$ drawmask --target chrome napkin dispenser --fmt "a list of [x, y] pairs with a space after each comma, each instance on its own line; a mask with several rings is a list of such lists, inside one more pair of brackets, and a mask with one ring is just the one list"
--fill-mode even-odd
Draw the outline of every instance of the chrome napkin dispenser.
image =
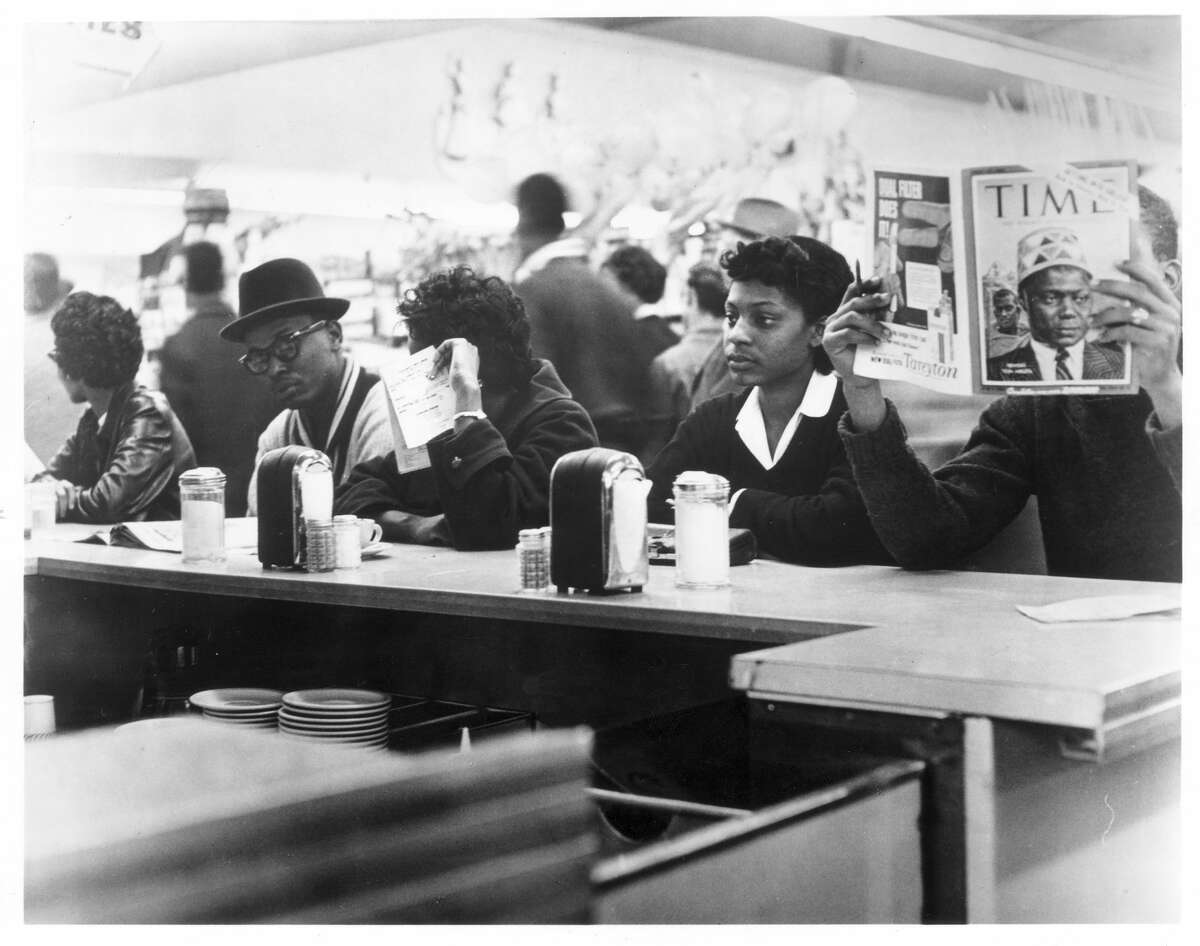
[[645, 479], [640, 461], [628, 453], [597, 447], [564, 454], [553, 466], [550, 483], [551, 581], [560, 593], [574, 588], [597, 594], [640, 590], [648, 578], [647, 503], [650, 481]]
[[[324, 453], [316, 449], [293, 445], [267, 451], [257, 465], [258, 557], [263, 566], [295, 568], [305, 566], [305, 517], [330, 518], [333, 492], [332, 464]], [[307, 492], [309, 503], [322, 508], [306, 510], [304, 505]]]

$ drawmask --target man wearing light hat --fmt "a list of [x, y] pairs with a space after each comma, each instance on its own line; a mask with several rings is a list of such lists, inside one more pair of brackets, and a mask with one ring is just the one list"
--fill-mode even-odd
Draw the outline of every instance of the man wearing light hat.
[[[385, 392], [377, 376], [362, 369], [344, 349], [339, 320], [349, 307], [348, 300], [326, 297], [313, 271], [298, 259], [274, 259], [242, 274], [239, 281], [239, 317], [222, 328], [220, 337], [247, 347], [239, 362], [251, 374], [265, 376], [276, 400], [285, 409], [272, 420], [258, 440], [256, 462], [270, 449], [299, 444], [323, 451], [332, 461], [335, 485], [340, 485], [359, 462], [387, 455], [393, 448]], [[257, 486], [252, 476], [248, 499], [250, 514], [256, 512]]]
[[[801, 221], [799, 213], [773, 200], [753, 197], [739, 200], [729, 220], [716, 220], [723, 229], [717, 244], [718, 262], [725, 252], [735, 250], [739, 242], [751, 242], [769, 237], [787, 238], [798, 233]], [[694, 380], [691, 401], [692, 408], [714, 397], [728, 393], [739, 393], [744, 389], [732, 380], [725, 357], [725, 345], [723, 336], [710, 351]]]
[[1090, 287], [1092, 275], [1076, 233], [1063, 227], [1051, 227], [1037, 230], [1024, 236], [1018, 244], [1018, 292], [1030, 319], [1030, 342], [987, 360], [988, 380], [1012, 382], [1070, 381], [1108, 379], [1121, 379], [1124, 375], [1124, 352], [1120, 345], [1086, 342], [1086, 335], [1091, 325], [1092, 303]]

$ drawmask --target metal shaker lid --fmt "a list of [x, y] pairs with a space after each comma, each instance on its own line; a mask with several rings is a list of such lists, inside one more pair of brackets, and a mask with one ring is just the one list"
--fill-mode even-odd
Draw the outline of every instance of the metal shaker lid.
[[226, 481], [226, 475], [217, 467], [200, 467], [188, 470], [180, 474], [179, 481], [180, 486], [212, 487], [223, 486]]
[[714, 495], [728, 496], [729, 481], [723, 476], [702, 471], [684, 471], [675, 478], [673, 485], [676, 495], [693, 496], [709, 498]]

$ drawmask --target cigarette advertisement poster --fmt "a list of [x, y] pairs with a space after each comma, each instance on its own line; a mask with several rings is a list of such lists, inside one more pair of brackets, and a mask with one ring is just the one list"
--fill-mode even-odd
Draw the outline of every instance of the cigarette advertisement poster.
[[877, 169], [872, 173], [869, 200], [871, 274], [882, 281], [882, 290], [891, 294], [891, 304], [884, 318], [890, 325], [891, 337], [872, 347], [861, 346], [856, 353], [855, 371], [865, 376], [906, 381], [949, 393], [971, 393], [970, 347], [955, 284], [955, 230], [959, 226], [950, 176], [910, 171]]
[[970, 277], [978, 326], [976, 369], [982, 390], [1021, 393], [1083, 393], [1132, 387], [1129, 345], [1098, 341], [1092, 316], [1115, 302], [1092, 289], [1094, 279], [1126, 279], [1113, 265], [1131, 256], [1131, 224], [1136, 221], [1137, 205], [1133, 167], [1125, 161], [1044, 169], [975, 169], [966, 172], [964, 181], [971, 246]]

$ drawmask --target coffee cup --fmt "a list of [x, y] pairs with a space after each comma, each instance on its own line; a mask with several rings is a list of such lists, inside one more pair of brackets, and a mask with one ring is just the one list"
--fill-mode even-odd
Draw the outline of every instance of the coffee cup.
[[357, 522], [359, 530], [360, 540], [360, 546], [365, 548], [382, 540], [382, 528], [380, 524], [374, 520], [363, 518], [358, 518]]

